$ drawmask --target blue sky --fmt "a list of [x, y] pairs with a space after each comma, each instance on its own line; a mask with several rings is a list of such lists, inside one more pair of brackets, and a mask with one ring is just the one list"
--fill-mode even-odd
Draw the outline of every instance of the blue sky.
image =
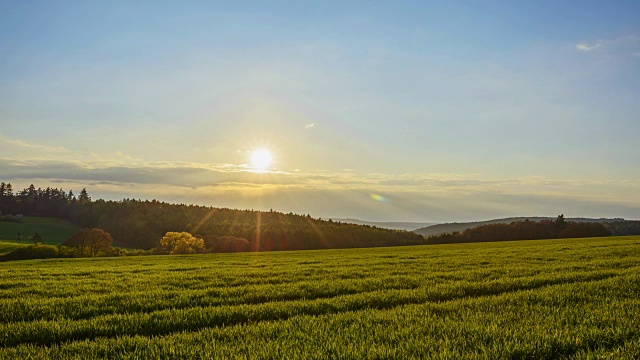
[[[519, 215], [618, 216], [640, 219], [640, 115], [640, 2], [630, 1], [573, 1], [359, 2], [179, 2], [27, 2], [3, 1], [0, 8], [0, 178], [18, 185], [85, 187], [96, 196], [116, 199], [133, 196], [228, 207], [277, 209], [328, 217], [357, 217], [369, 220], [455, 221]], [[250, 152], [264, 147], [273, 153], [274, 162], [267, 172], [251, 172]]]

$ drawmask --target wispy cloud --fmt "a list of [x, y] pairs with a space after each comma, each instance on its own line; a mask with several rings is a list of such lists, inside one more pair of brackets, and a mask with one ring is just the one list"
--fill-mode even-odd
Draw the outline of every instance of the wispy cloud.
[[597, 50], [609, 54], [615, 54], [627, 56], [638, 56], [640, 48], [640, 35], [636, 34], [631, 34], [622, 36], [598, 40], [593, 42], [585, 41], [580, 42], [575, 45], [575, 49], [580, 52], [591, 52]]
[[583, 52], [590, 52], [599, 48], [602, 46], [602, 42], [598, 42], [591, 44], [584, 42], [583, 42], [576, 44], [575, 47], [578, 51]]
[[24, 140], [16, 139], [12, 138], [0, 137], [0, 142], [20, 148], [33, 150], [37, 150], [49, 152], [69, 152], [69, 150], [63, 147], [59, 146], [52, 146], [40, 144], [35, 144], [23, 141]]
[[314, 123], [310, 123], [305, 125], [305, 129], [310, 129], [314, 127], [315, 125]]
[[21, 159], [27, 162], [37, 161], [44, 164], [61, 162], [81, 164], [87, 168], [103, 168], [111, 166], [140, 166], [145, 163], [140, 159], [134, 157], [120, 150], [99, 153], [76, 150], [61, 146], [54, 146], [46, 144], [38, 144], [30, 141], [4, 136], [0, 134], [0, 144], [2, 148], [0, 155], [6, 158]]

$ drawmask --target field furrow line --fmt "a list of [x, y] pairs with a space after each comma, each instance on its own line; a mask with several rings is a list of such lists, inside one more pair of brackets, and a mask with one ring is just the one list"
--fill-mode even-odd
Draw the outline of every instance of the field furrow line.
[[21, 322], [0, 325], [0, 346], [13, 347], [21, 344], [50, 345], [71, 341], [128, 335], [160, 336], [183, 331], [192, 331], [212, 327], [220, 327], [253, 322], [282, 320], [301, 315], [319, 315], [367, 309], [391, 309], [405, 305], [432, 302], [443, 302], [468, 298], [479, 298], [535, 289], [556, 285], [567, 286], [602, 281], [621, 276], [614, 272], [596, 272], [565, 277], [543, 279], [533, 278], [518, 282], [514, 281], [494, 282], [489, 285], [468, 283], [463, 286], [412, 290], [384, 290], [361, 294], [345, 295], [325, 299], [273, 302], [256, 305], [244, 305], [164, 310], [148, 313], [108, 315], [80, 321], [66, 320]]

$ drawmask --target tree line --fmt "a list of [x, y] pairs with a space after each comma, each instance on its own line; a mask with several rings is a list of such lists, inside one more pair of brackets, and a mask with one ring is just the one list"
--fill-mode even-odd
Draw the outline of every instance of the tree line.
[[84, 257], [111, 256], [138, 255], [124, 249], [112, 247], [112, 237], [101, 229], [94, 228], [92, 229], [82, 229], [78, 231], [62, 243], [57, 245], [45, 245], [35, 239], [33, 245], [25, 246], [20, 246], [8, 253], [0, 256], [0, 262], [16, 260], [38, 259], [59, 258]]
[[41, 189], [32, 185], [22, 191], [14, 192], [10, 184], [0, 183], [0, 211], [5, 214], [23, 214], [27, 216], [48, 216], [66, 219], [84, 228], [99, 228], [110, 234], [115, 245], [140, 249], [160, 248], [160, 239], [168, 232], [187, 232], [202, 240], [209, 250], [219, 252], [293, 250], [368, 247], [424, 244], [425, 240], [422, 236], [411, 232], [385, 229], [317, 219], [307, 215], [269, 211], [240, 210], [181, 204], [171, 204], [154, 200], [125, 199], [118, 201], [92, 200], [85, 188], [77, 196], [71, 191], [67, 192], [62, 189], [51, 188]]
[[426, 239], [426, 243], [433, 244], [461, 243], [476, 242], [501, 241], [520, 240], [551, 239], [567, 238], [600, 237], [612, 235], [612, 231], [607, 227], [609, 224], [589, 222], [575, 222], [565, 221], [564, 215], [560, 215], [554, 220], [530, 221], [528, 220], [512, 222], [508, 224], [487, 224], [465, 230], [461, 232], [454, 232], [431, 236]]
[[[16, 193], [10, 184], [2, 182], [0, 186], [0, 214], [21, 214], [29, 216], [43, 216], [63, 218], [85, 228], [102, 229], [111, 236], [114, 245], [163, 253], [178, 252], [161, 245], [160, 240], [169, 232], [188, 233], [201, 240], [204, 248], [193, 248], [195, 252], [228, 252], [346, 248], [518, 240], [589, 237], [615, 235], [640, 235], [640, 221], [625, 221], [605, 223], [581, 223], [566, 221], [561, 214], [556, 220], [528, 221], [518, 221], [507, 224], [487, 224], [463, 231], [431, 236], [427, 238], [412, 232], [384, 229], [366, 225], [357, 225], [313, 218], [307, 215], [269, 211], [240, 210], [181, 204], [171, 204], [154, 200], [125, 199], [118, 201], [92, 200], [85, 188], [76, 196], [73, 192], [55, 188], [37, 188], [33, 185]], [[180, 249], [192, 251], [181, 242]]]

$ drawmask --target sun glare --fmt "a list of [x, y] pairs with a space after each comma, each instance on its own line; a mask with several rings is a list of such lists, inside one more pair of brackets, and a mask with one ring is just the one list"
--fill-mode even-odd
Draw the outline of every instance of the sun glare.
[[258, 149], [251, 152], [250, 162], [252, 166], [257, 170], [263, 171], [267, 169], [273, 161], [271, 153], [267, 150], [263, 149]]

